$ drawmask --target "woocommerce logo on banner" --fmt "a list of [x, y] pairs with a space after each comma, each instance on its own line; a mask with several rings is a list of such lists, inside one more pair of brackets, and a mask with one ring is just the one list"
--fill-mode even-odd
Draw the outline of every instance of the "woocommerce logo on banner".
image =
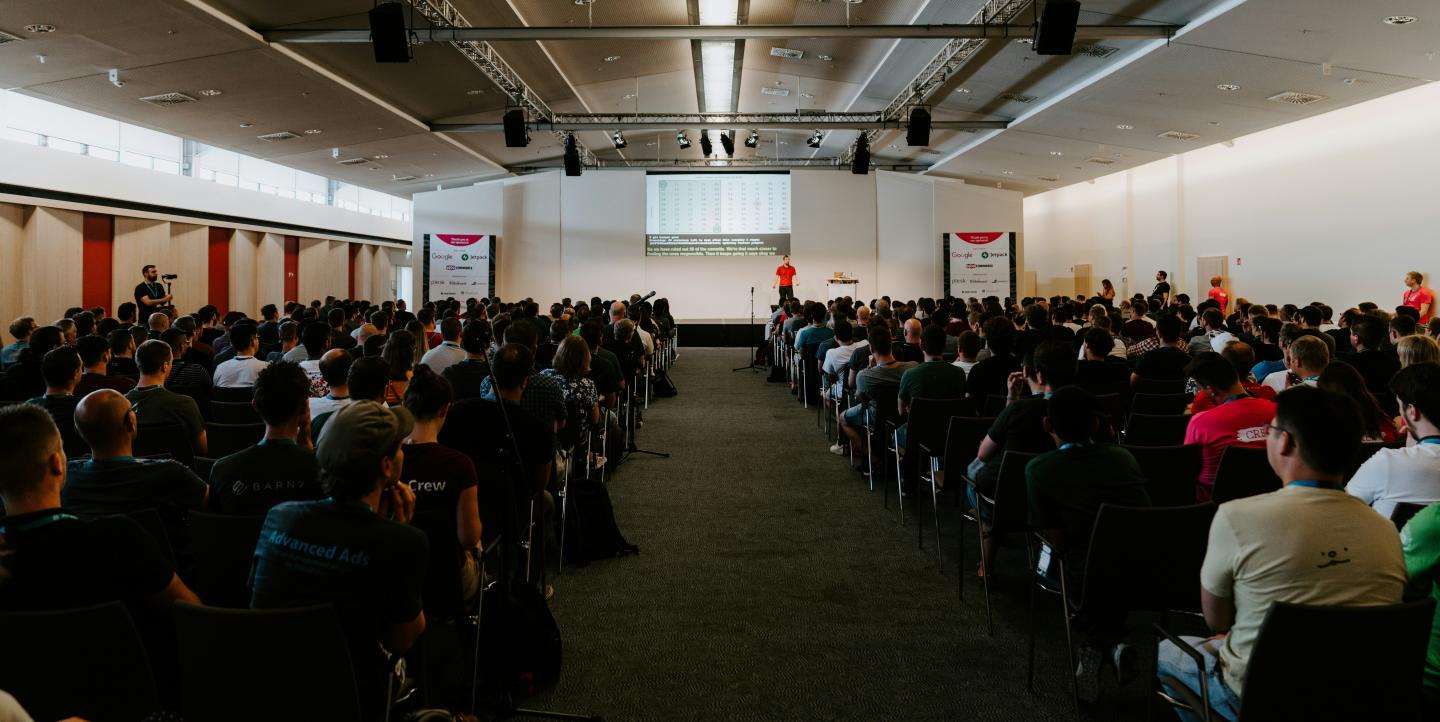
[[983, 245], [991, 243], [1005, 236], [1006, 232], [994, 232], [992, 233], [955, 233], [954, 236], [967, 243], [975, 245]]
[[459, 247], [469, 246], [487, 239], [485, 234], [476, 235], [436, 234], [436, 238], [448, 245]]

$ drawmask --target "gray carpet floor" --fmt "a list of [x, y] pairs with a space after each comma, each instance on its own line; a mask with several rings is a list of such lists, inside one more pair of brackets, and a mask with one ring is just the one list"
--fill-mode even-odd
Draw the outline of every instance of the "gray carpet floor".
[[[919, 550], [913, 517], [900, 527], [892, 494], [888, 511], [844, 458], [831, 455], [812, 409], [806, 412], [780, 384], [766, 383], [764, 373], [730, 372], [747, 361], [745, 349], [686, 349], [671, 373], [681, 395], [652, 402], [638, 436], [639, 446], [671, 453], [671, 458], [635, 457], [610, 478], [609, 487], [621, 531], [643, 550], [638, 557], [601, 561], [556, 577], [554, 611], [564, 636], [565, 660], [560, 685], [526, 706], [603, 715], [608, 720], [1029, 720], [1072, 719], [1058, 602], [1044, 599], [1037, 695], [1025, 691], [1026, 606], [1021, 549], [1003, 549], [995, 592], [995, 637], [987, 635], [981, 586], [967, 577], [963, 602], [957, 599], [954, 512], [945, 501], [947, 567], [937, 572], [932, 535]], [[967, 572], [974, 574], [974, 529], [967, 524]]]

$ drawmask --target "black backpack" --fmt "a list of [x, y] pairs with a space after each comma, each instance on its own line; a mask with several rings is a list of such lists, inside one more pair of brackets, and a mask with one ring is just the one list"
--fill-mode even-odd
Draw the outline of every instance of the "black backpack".
[[661, 370], [657, 370], [653, 381], [654, 387], [654, 396], [662, 398], [674, 397], [678, 394], [678, 389], [665, 371]]
[[578, 480], [569, 482], [566, 487], [568, 498], [565, 518], [564, 559], [580, 567], [594, 560], [616, 557], [628, 544], [620, 531], [614, 517], [613, 507], [606, 487], [597, 481]]
[[482, 640], [489, 653], [485, 654], [483, 664], [487, 666], [486, 682], [500, 685], [515, 697], [529, 697], [559, 680], [562, 660], [562, 642], [558, 626], [540, 592], [519, 576], [511, 582], [508, 592], [501, 589], [492, 590], [483, 596]]

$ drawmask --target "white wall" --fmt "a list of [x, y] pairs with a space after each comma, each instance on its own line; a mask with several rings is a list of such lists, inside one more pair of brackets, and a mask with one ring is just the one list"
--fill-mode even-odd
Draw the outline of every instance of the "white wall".
[[[490, 181], [468, 188], [415, 194], [415, 241], [425, 232], [500, 233], [496, 290], [503, 299], [530, 296], [545, 303], [560, 298], [618, 297], [652, 290], [669, 299], [676, 319], [692, 322], [749, 322], [749, 290], [754, 285], [756, 314], [764, 315], [776, 297], [770, 286], [779, 259], [772, 257], [694, 258], [645, 256], [645, 176], [643, 171], [594, 171], [570, 178], [556, 172]], [[1021, 230], [1021, 199], [1019, 193], [965, 185], [957, 181], [891, 173], [860, 176], [833, 170], [792, 171], [792, 261], [797, 267], [797, 295], [803, 298], [826, 298], [826, 279], [839, 270], [861, 280], [857, 293], [867, 299], [884, 294], [907, 298], [941, 293], [941, 231]], [[420, 262], [415, 263], [415, 288], [420, 288]]]
[[1206, 279], [1195, 279], [1197, 256], [1230, 256], [1231, 295], [1265, 303], [1307, 303], [1318, 299], [1340, 310], [1369, 299], [1387, 308], [1398, 305], [1405, 271], [1440, 271], [1435, 235], [1440, 224], [1434, 173], [1440, 162], [1440, 86], [1438, 82], [1233, 140], [1233, 148], [1218, 144], [1106, 177], [1027, 198], [1023, 209], [1030, 268], [1038, 272], [1041, 291], [1068, 284], [1070, 264], [1093, 262], [1095, 279], [1109, 277], [1117, 283], [1129, 267], [1129, 292], [1150, 292], [1155, 269], [1169, 270], [1176, 290], [1193, 296], [1209, 287]]

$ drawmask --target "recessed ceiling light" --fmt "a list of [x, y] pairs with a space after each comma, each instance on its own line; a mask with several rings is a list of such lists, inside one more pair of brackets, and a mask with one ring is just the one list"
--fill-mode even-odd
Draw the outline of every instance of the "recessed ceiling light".
[[607, 63], [612, 63], [617, 61], [622, 57], [619, 55], [612, 55], [606, 56], [603, 60]]
[[812, 99], [816, 96], [812, 93], [807, 92], [803, 92], [799, 94], [801, 98]]
[[1063, 156], [1063, 152], [1061, 151], [1049, 151], [1050, 155], [1055, 156]]
[[303, 132], [308, 135], [317, 135], [323, 132], [321, 129], [307, 129]]
[[636, 94], [631, 93], [626, 95], [622, 96], [622, 100], [632, 100], [636, 98]]
[[958, 87], [952, 92], [963, 94], [969, 94], [972, 92], [970, 89], [963, 87]]
[[1208, 121], [1208, 124], [1212, 126], [1217, 126], [1221, 125], [1221, 121]]
[[386, 159], [389, 157], [388, 154], [377, 154], [373, 156], [373, 158], [378, 159]]
[[248, 128], [253, 127], [254, 123], [243, 123], [239, 125], [242, 128]]
[[1120, 130], [1133, 130], [1135, 126], [1128, 124], [1117, 124], [1115, 127]]
[[833, 60], [833, 56], [825, 54], [821, 54], [816, 56], [817, 59], [824, 62], [829, 62]]
[[422, 176], [426, 178], [434, 177], [434, 173], [427, 173]]
[[24, 28], [27, 32], [41, 34], [54, 32], [57, 28], [53, 25], [40, 23], [27, 25]]
[[1002, 170], [1001, 173], [1005, 175], [1014, 175], [1014, 172], [1010, 170]]
[[1240, 85], [1229, 83], [1217, 84], [1216, 89], [1224, 91], [1237, 91], [1241, 89]]
[[1016, 43], [1030, 45], [1035, 41], [1031, 38], [1021, 38], [1016, 40]]
[[893, 150], [898, 149], [898, 145], [895, 144], [891, 144], [887, 146], [887, 148]]
[[578, 6], [582, 6], [591, 5], [595, 0], [574, 0], [574, 4]]
[[470, 96], [476, 96], [484, 94], [486, 91], [482, 89], [473, 89], [467, 91], [466, 94]]
[[199, 94], [203, 96], [212, 97], [218, 96], [222, 94], [222, 91], [217, 89], [203, 89], [198, 91]]
[[1403, 15], [1386, 16], [1383, 21], [1385, 24], [1396, 25], [1404, 25], [1413, 23], [1417, 21], [1417, 18], [1413, 16]]

